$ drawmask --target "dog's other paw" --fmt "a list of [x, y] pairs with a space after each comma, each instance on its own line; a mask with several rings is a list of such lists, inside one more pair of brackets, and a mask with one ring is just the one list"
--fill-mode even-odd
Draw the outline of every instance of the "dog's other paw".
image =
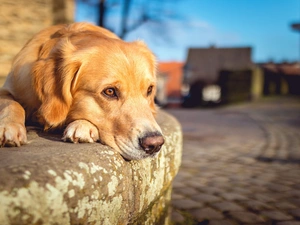
[[27, 143], [27, 140], [26, 129], [24, 125], [17, 123], [12, 123], [14, 122], [10, 123], [0, 124], [0, 147], [6, 146], [9, 147], [18, 147], [22, 145]]
[[64, 134], [62, 140], [71, 142], [76, 143], [90, 143], [97, 142], [99, 139], [99, 134], [98, 130], [94, 125], [89, 122], [85, 120], [76, 120], [74, 121], [68, 125], [64, 132]]

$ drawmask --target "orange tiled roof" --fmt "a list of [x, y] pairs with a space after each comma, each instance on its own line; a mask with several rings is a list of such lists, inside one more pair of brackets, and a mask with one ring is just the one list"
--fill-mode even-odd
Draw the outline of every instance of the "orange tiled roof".
[[184, 63], [180, 62], [160, 62], [158, 68], [160, 74], [163, 74], [167, 76], [167, 91], [167, 96], [170, 97], [180, 97], [181, 95], [181, 90], [182, 76]]

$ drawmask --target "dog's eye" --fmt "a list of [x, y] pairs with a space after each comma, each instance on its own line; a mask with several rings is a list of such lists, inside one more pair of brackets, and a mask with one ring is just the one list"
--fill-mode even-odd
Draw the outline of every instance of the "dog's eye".
[[112, 98], [117, 98], [118, 97], [115, 89], [113, 88], [108, 88], [104, 90], [103, 91], [102, 93], [106, 96]]
[[153, 90], [153, 86], [152, 85], [150, 86], [149, 87], [147, 91], [147, 96], [150, 96], [151, 95]]

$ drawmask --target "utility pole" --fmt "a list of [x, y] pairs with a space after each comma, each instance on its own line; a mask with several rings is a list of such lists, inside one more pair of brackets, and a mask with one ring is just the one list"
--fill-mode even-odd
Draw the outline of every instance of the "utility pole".
[[[299, 35], [300, 33], [300, 23], [294, 23], [290, 25], [292, 26], [291, 27], [294, 31], [299, 32]], [[299, 36], [299, 56], [298, 63], [300, 67], [300, 35]]]

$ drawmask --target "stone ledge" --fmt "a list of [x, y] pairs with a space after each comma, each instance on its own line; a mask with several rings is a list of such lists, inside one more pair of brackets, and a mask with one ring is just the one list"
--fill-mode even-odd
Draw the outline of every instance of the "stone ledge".
[[33, 131], [28, 131], [28, 138], [31, 144], [16, 148], [0, 148], [0, 224], [87, 224], [168, 224], [168, 206], [170, 199], [172, 181], [177, 173], [181, 162], [182, 140], [182, 133], [179, 123], [167, 113], [160, 111], [157, 119], [164, 133], [166, 142], [157, 158], [126, 162], [118, 153], [108, 147], [97, 143], [91, 144], [75, 144], [60, 142], [60, 136], [50, 135]]

